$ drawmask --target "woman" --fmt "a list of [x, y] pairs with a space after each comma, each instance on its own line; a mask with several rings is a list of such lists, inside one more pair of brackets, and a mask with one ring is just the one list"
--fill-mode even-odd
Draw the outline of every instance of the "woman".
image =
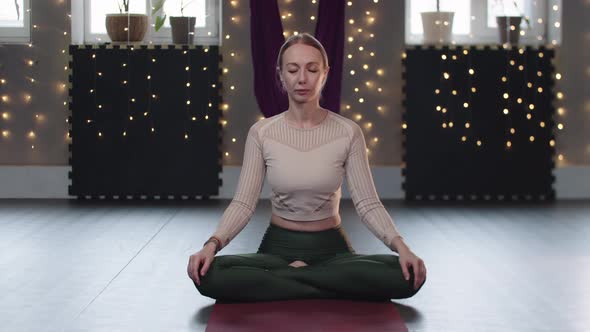
[[[326, 81], [329, 68], [327, 56], [323, 46], [311, 35], [304, 33], [290, 37], [280, 49], [277, 62], [277, 72], [289, 100], [289, 108], [285, 112], [259, 121], [252, 125], [246, 139], [243, 165], [234, 198], [225, 211], [216, 231], [199, 252], [191, 255], [188, 266], [188, 274], [201, 294], [225, 302], [266, 301], [311, 298], [322, 298], [379, 301], [414, 296], [426, 281], [425, 263], [409, 249], [377, 195], [368, 163], [365, 140], [361, 128], [353, 121], [319, 106], [321, 91]], [[355, 254], [341, 225], [339, 207], [342, 179], [346, 175], [349, 191], [362, 222], [387, 246], [400, 256], [385, 254], [369, 255]], [[272, 189], [272, 211], [271, 220], [257, 252], [214, 257], [217, 252], [226, 246], [248, 223], [257, 205], [265, 174]]]

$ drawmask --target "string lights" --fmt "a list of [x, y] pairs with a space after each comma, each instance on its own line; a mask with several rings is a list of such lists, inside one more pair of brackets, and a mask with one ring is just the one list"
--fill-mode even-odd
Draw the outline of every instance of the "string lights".
[[[24, 75], [23, 80], [27, 83], [22, 91], [14, 92], [12, 96], [7, 93], [0, 92], [1, 97], [0, 106], [4, 106], [0, 110], [2, 123], [0, 139], [7, 141], [11, 140], [15, 135], [25, 137], [31, 150], [37, 150], [39, 137], [38, 132], [39, 128], [45, 125], [48, 117], [40, 109], [44, 109], [41, 105], [41, 101], [35, 96], [35, 92], [40, 90], [47, 91], [53, 90], [64, 99], [63, 106], [67, 106], [67, 99], [69, 86], [62, 79], [52, 82], [38, 77], [39, 73], [40, 59], [47, 54], [39, 51], [35, 38], [41, 30], [54, 32], [63, 38], [63, 46], [57, 55], [65, 60], [64, 71], [68, 71], [66, 48], [70, 41], [70, 36], [69, 32], [54, 26], [45, 26], [32, 22], [30, 32], [30, 40], [25, 46], [31, 51], [22, 61], [23, 71]], [[15, 117], [12, 112], [18, 107], [34, 110], [30, 116], [32, 128], [26, 129], [19, 133], [15, 133], [6, 127]], [[55, 5], [66, 14], [66, 30], [70, 27], [69, 22], [71, 18], [69, 1], [63, 0], [56, 0]], [[0, 89], [6, 90], [10, 87], [9, 82], [15, 82], [14, 78], [10, 80], [5, 77], [0, 77]], [[23, 7], [24, 12], [32, 19], [32, 8]], [[69, 132], [64, 135], [65, 142], [69, 142]], [[24, 1], [23, 6], [30, 6], [30, 2]], [[68, 117], [65, 122], [69, 122]]]
[[[346, 35], [344, 80], [353, 93], [343, 93], [342, 108], [343, 113], [359, 123], [369, 137], [369, 150], [375, 150], [384, 140], [377, 135], [371, 135], [376, 129], [375, 123], [369, 125], [371, 116], [359, 117], [354, 115], [373, 111], [383, 119], [389, 111], [389, 106], [380, 104], [380, 100], [391, 93], [384, 83], [388, 79], [387, 68], [381, 68], [375, 61], [378, 36], [373, 31], [376, 25], [380, 23], [380, 2], [375, 0], [369, 3], [360, 5], [357, 1], [347, 1]], [[0, 76], [0, 140], [7, 141], [16, 135], [26, 138], [32, 148], [38, 147], [37, 141], [48, 139], [38, 129], [48, 117], [40, 111], [29, 115], [35, 125], [16, 133], [10, 126], [18, 115], [14, 113], [17, 102], [22, 102], [25, 108], [36, 109], [41, 105], [35, 93], [46, 81], [38, 76], [39, 56], [35, 39], [25, 46], [31, 49], [30, 55], [23, 60], [24, 74], [22, 78], [26, 80], [29, 87], [23, 91], [11, 92], [15, 78]], [[559, 44], [561, 5], [561, 0], [548, 0], [548, 16], [532, 18], [530, 22], [538, 27], [547, 26], [547, 40], [541, 30], [533, 39], [549, 48]], [[152, 91], [151, 81], [156, 78], [151, 76], [148, 80], [147, 105], [145, 110], [133, 109], [142, 96], [129, 96], [127, 124], [139, 117], [149, 118], [150, 124], [146, 129], [154, 135], [158, 133], [153, 117], [154, 106], [159, 97], [157, 91]], [[537, 106], [534, 99], [529, 102], [522, 91], [522, 96], [510, 96], [502, 101], [516, 105], [515, 110], [505, 106], [499, 110], [502, 114], [508, 108], [507, 121], [519, 109], [525, 110], [524, 116], [529, 116], [531, 124], [538, 128], [549, 125], [546, 120], [536, 118]], [[460, 136], [460, 142], [485, 142], [482, 138], [473, 136], [477, 131], [477, 124], [470, 120], [460, 123], [454, 121], [450, 106], [441, 103], [440, 113], [448, 129], [459, 129], [465, 132]], [[470, 113], [473, 107], [470, 95], [480, 92], [472, 84], [479, 73], [477, 68], [472, 68], [475, 73], [465, 72], [472, 88], [462, 91], [457, 88], [457, 95], [452, 94], [452, 87], [447, 94], [441, 84], [438, 96], [445, 94], [456, 98], [459, 110]], [[236, 48], [236, 37], [229, 33], [223, 35], [224, 48], [230, 56], [222, 71], [223, 79], [227, 81], [236, 72], [230, 67], [242, 65], [240, 56], [244, 51]], [[227, 9], [228, 25], [235, 31], [245, 31], [243, 14], [247, 7], [243, 0], [231, 0]], [[280, 14], [284, 24], [317, 23], [317, 0], [310, 0], [309, 13], [301, 17], [288, 10]], [[556, 83], [554, 92], [556, 97], [555, 103], [559, 119], [556, 124], [558, 132], [565, 130], [564, 121], [567, 111], [563, 103], [566, 97], [559, 89], [559, 83], [564, 79], [562, 73], [556, 73], [554, 77]], [[516, 69], [525, 75], [532, 65], [526, 63], [526, 57], [521, 53], [513, 54]], [[208, 115], [191, 114], [191, 107], [203, 107], [203, 105], [186, 104], [188, 120], [193, 122], [208, 119]], [[513, 149], [516, 143], [511, 138], [517, 133], [525, 136], [526, 132], [507, 124], [507, 139]], [[539, 90], [540, 86], [533, 80], [522, 87], [524, 91], [537, 91], [532, 97], [553, 91]], [[71, 1], [56, 0], [55, 5], [63, 8], [69, 28]], [[64, 94], [63, 107], [68, 106], [67, 91], [72, 84], [63, 85], [64, 79], [53, 83]], [[93, 96], [97, 102], [95, 111], [97, 116], [104, 110], [98, 102], [102, 98], [95, 84]], [[33, 21], [31, 32], [32, 38], [42, 29], [54, 29]], [[66, 47], [58, 49], [58, 56], [64, 58], [64, 72], [69, 70]], [[70, 43], [70, 33], [56, 28], [56, 33], [63, 37], [66, 46]], [[87, 124], [96, 126], [96, 133], [101, 132], [103, 139], [106, 134], [99, 128], [95, 118], [89, 118]], [[305, 30], [299, 27], [285, 30], [285, 37]], [[240, 90], [240, 85], [229, 83], [226, 93]], [[111, 73], [94, 71], [98, 82]], [[242, 140], [238, 137], [230, 137], [230, 141], [238, 149]], [[230, 132], [235, 130], [226, 119], [220, 123]], [[226, 102], [220, 106], [223, 113], [230, 110], [230, 103]], [[285, 9], [295, 3], [290, 0], [284, 0]], [[138, 82], [120, 82], [131, 90], [131, 85]], [[70, 132], [65, 132], [65, 141], [69, 143], [71, 139]], [[456, 56], [466, 56], [469, 63], [471, 54], [460, 53]], [[566, 159], [564, 153], [558, 153], [559, 161]], [[530, 32], [521, 29], [521, 38]], [[558, 147], [552, 138], [549, 143], [553, 147]], [[231, 151], [225, 151], [224, 156], [229, 158]], [[125, 127], [121, 135], [130, 134]], [[454, 77], [449, 76], [447, 83], [453, 82]], [[533, 6], [539, 6], [539, 1], [532, 1]], [[543, 76], [535, 76], [535, 80], [541, 80]], [[100, 64], [101, 59], [95, 59], [94, 63]], [[407, 128], [407, 123], [401, 123], [402, 128]], [[209, 110], [210, 103], [202, 109]], [[445, 60], [450, 64], [453, 58]], [[129, 68], [121, 67], [127, 73]], [[472, 16], [472, 20], [482, 19]], [[478, 38], [471, 33], [470, 38]]]
[[[547, 33], [552, 36], [550, 44], [543, 36], [545, 22], [543, 18], [538, 18], [532, 22], [541, 25], [541, 29], [532, 29], [539, 32], [533, 42], [537, 42], [540, 51], [536, 52], [538, 56], [532, 68], [536, 73], [533, 79], [529, 79], [528, 73], [530, 69], [524, 47], [517, 49], [508, 43], [502, 45], [506, 58], [506, 66], [504, 74], [500, 76], [502, 90], [498, 97], [502, 105], [500, 111], [505, 116], [507, 132], [505, 148], [509, 151], [514, 145], [513, 137], [517, 131], [514, 127], [513, 116], [521, 111], [529, 122], [536, 125], [527, 126], [527, 130], [518, 130], [524, 135], [529, 132], [529, 142], [537, 142], [534, 131], [536, 127], [545, 128], [546, 122], [541, 119], [536, 119], [535, 112], [535, 106], [538, 102], [538, 97], [547, 92], [543, 90], [541, 82], [544, 74], [539, 70], [539, 63], [544, 57], [543, 49], [550, 49], [557, 44], [559, 33]], [[436, 101], [435, 111], [440, 113], [442, 117], [441, 128], [448, 129], [455, 127], [452, 120], [454, 105], [448, 101], [461, 93], [453, 87], [454, 78], [451, 73], [460, 71], [450, 69], [453, 63], [462, 53], [451, 54], [455, 47], [443, 46], [441, 50], [440, 67], [440, 78], [439, 87], [435, 89], [434, 96]], [[467, 80], [466, 101], [458, 104], [457, 110], [463, 109], [468, 110], [472, 107], [471, 98], [472, 94], [477, 93], [477, 88], [472, 85], [472, 80], [476, 75], [477, 69], [472, 66], [470, 51], [464, 48], [462, 56], [466, 56], [469, 69], [465, 74]], [[510, 84], [519, 72], [526, 84], [522, 86], [521, 96], [511, 96], [510, 91], [516, 87]], [[548, 26], [548, 29], [560, 29], [559, 16], [554, 13], [553, 17], [554, 23]], [[560, 9], [556, 0], [551, 0], [550, 11], [556, 12]], [[465, 121], [465, 126], [459, 128], [473, 129], [473, 119]], [[460, 142], [469, 142], [469, 133], [460, 136]], [[557, 103], [563, 99], [563, 93], [556, 90]], [[538, 1], [531, 1], [534, 7], [533, 12], [538, 13]], [[549, 138], [547, 143], [552, 147], [556, 147], [554, 138]], [[559, 104], [558, 113], [561, 117], [565, 112], [564, 108]], [[477, 146], [483, 146], [481, 138], [474, 140]], [[562, 79], [562, 74], [557, 73], [554, 78], [558, 80]], [[561, 131], [564, 127], [563, 123], [558, 123], [557, 128]], [[520, 30], [520, 35], [525, 37], [527, 30]], [[476, 36], [469, 34], [471, 43]], [[472, 15], [470, 20], [475, 21], [477, 16]], [[563, 154], [559, 154], [558, 159], [563, 160]], [[451, 44], [456, 46], [456, 41], [452, 39]], [[510, 30], [515, 30], [515, 26], [510, 26]], [[529, 16], [525, 16], [526, 21], [530, 20]], [[475, 136], [478, 130], [473, 130]], [[403, 126], [407, 126], [404, 122]]]

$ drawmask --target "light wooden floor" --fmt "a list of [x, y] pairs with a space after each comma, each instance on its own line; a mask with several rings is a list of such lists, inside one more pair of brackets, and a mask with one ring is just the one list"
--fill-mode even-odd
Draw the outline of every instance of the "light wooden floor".
[[[58, 200], [0, 200], [0, 331], [204, 331], [215, 300], [200, 295], [186, 274], [188, 256], [198, 250], [212, 232], [229, 201], [189, 202], [99, 202], [95, 203]], [[394, 301], [411, 331], [590, 331], [590, 201], [565, 201], [550, 205], [476, 205], [467, 207], [435, 205], [422, 206], [408, 205], [398, 201], [383, 201], [414, 252], [425, 260], [428, 270], [428, 281], [414, 298]], [[358, 218], [351, 202], [343, 199], [341, 209], [344, 226], [357, 253], [388, 253], [388, 249], [371, 234]], [[270, 205], [266, 200], [260, 202], [251, 222], [221, 254], [255, 252], [269, 221]]]

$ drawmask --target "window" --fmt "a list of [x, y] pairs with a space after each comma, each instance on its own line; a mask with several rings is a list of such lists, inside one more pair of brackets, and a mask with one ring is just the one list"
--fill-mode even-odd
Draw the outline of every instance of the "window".
[[30, 0], [0, 0], [0, 43], [30, 43]]
[[[455, 44], [474, 44], [499, 43], [499, 39], [496, 21], [496, 16], [502, 15], [511, 16], [522, 14], [529, 18], [530, 28], [523, 19], [520, 27], [525, 33], [519, 37], [521, 44], [535, 44], [547, 42], [547, 9], [547, 0], [440, 0], [440, 11], [454, 11], [452, 39]], [[423, 36], [421, 13], [425, 11], [436, 11], [436, 0], [406, 0], [406, 44], [422, 44]], [[518, 7], [514, 6], [515, 2]]]
[[[220, 24], [221, 10], [219, 0], [167, 0], [164, 5], [161, 11], [152, 16], [151, 11], [152, 6], [156, 0], [136, 0], [130, 2], [129, 13], [136, 13], [147, 14], [149, 18], [149, 28], [143, 42], [164, 43], [171, 43], [171, 28], [169, 24], [169, 16], [181, 16], [181, 2], [185, 4], [183, 12], [184, 16], [196, 16], [195, 33], [195, 44], [220, 44], [221, 40], [219, 22]], [[76, 13], [81, 10], [84, 18], [83, 23], [84, 29], [84, 33], [82, 37], [75, 38], [77, 43], [101, 43], [110, 41], [106, 31], [105, 22], [106, 14], [113, 13], [120, 13], [118, 3], [123, 1], [111, 0], [84, 0], [83, 8], [78, 10], [72, 9]], [[164, 24], [159, 31], [155, 31], [154, 26], [155, 26], [156, 16], [161, 16], [164, 12], [167, 16]]]

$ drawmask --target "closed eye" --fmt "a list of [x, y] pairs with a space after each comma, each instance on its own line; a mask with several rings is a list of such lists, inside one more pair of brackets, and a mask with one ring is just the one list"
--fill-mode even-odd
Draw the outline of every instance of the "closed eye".
[[[319, 71], [316, 70], [310, 70], [310, 72], [315, 73]], [[298, 71], [289, 71], [289, 73], [295, 73]]]

